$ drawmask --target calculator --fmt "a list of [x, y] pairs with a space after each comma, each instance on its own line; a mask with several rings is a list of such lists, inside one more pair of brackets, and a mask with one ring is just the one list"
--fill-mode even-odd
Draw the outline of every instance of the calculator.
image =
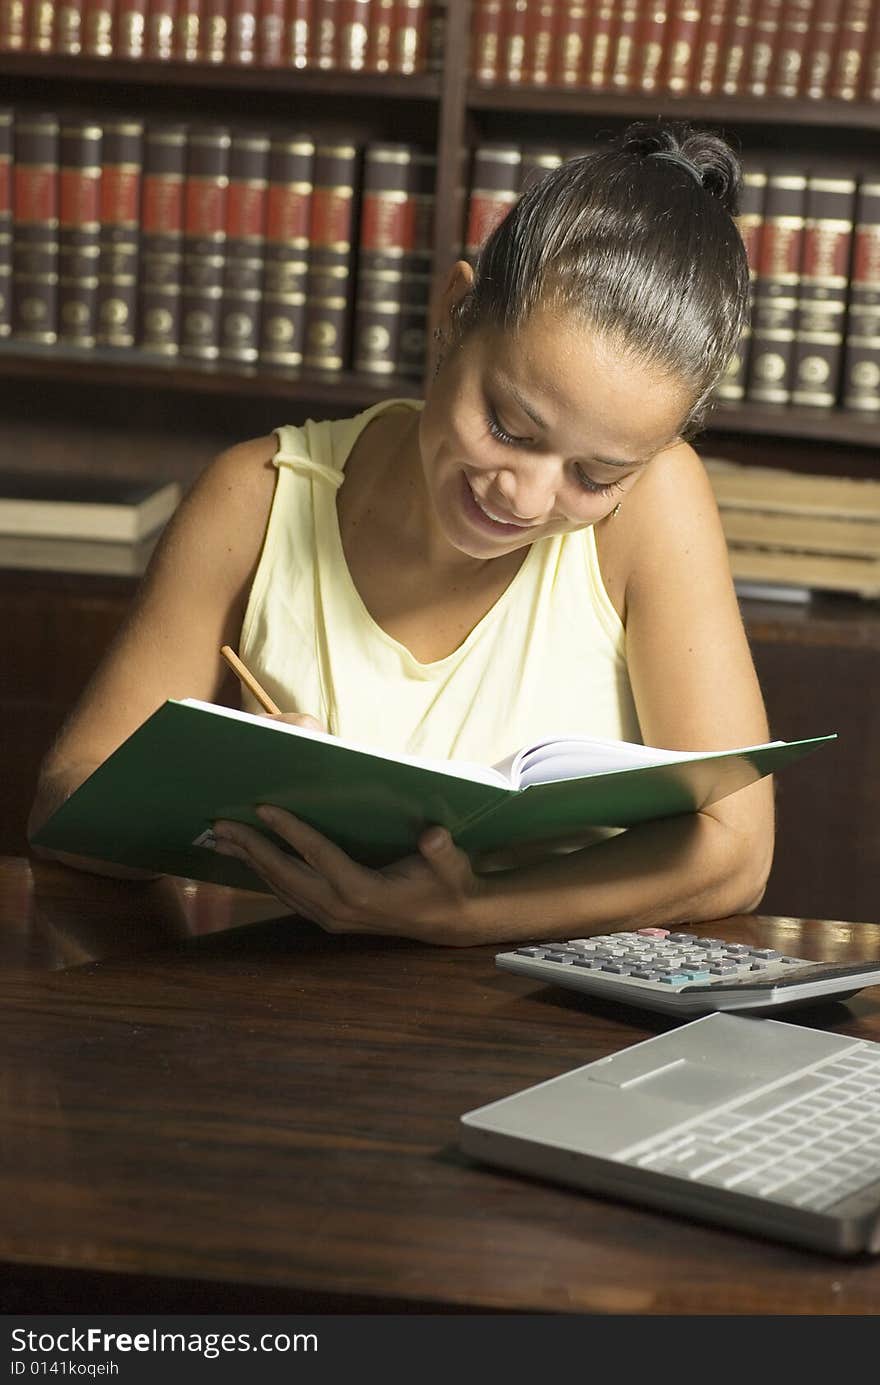
[[772, 1010], [823, 1000], [844, 1000], [865, 987], [880, 984], [880, 961], [826, 962], [791, 956], [771, 948], [736, 943], [657, 928], [555, 942], [527, 944], [496, 955], [497, 967], [552, 984], [637, 1007], [691, 1017], [716, 1011], [754, 1011]]

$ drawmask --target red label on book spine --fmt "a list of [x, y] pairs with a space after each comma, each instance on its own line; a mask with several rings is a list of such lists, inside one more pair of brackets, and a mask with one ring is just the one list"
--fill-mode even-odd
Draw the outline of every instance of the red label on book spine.
[[228, 192], [227, 209], [227, 234], [232, 239], [254, 239], [262, 237], [264, 229], [266, 198], [266, 189], [265, 184], [230, 181]]
[[100, 222], [100, 178], [83, 170], [70, 167], [59, 169], [59, 222], [62, 227], [71, 228]]
[[307, 239], [309, 234], [311, 192], [293, 185], [270, 184], [268, 200], [267, 231], [267, 239], [272, 242], [282, 244], [292, 241]]
[[141, 224], [144, 234], [181, 234], [183, 230], [183, 182], [181, 178], [170, 177], [160, 174], [144, 175], [141, 212]]
[[207, 237], [225, 234], [227, 188], [225, 180], [219, 183], [206, 179], [191, 178], [187, 180], [185, 195], [185, 226], [186, 234], [191, 237]]
[[360, 238], [360, 249], [366, 251], [377, 251], [391, 248], [409, 251], [416, 249], [416, 221], [414, 200], [410, 197], [403, 201], [393, 200], [386, 194], [365, 194], [363, 198]]
[[352, 208], [352, 192], [351, 188], [335, 187], [316, 187], [313, 192], [311, 214], [311, 237], [313, 245], [343, 248], [349, 245]]
[[58, 219], [58, 184], [57, 169], [16, 164], [14, 171], [14, 211], [16, 223], [25, 224], [42, 224]]
[[101, 222], [118, 225], [137, 226], [139, 222], [140, 178], [140, 170], [117, 165], [105, 164], [101, 181]]

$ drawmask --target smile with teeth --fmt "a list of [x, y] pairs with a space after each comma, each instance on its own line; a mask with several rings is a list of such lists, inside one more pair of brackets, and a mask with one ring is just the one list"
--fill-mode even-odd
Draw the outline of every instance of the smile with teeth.
[[475, 491], [470, 487], [472, 495], [477, 505], [484, 515], [495, 523], [509, 527], [524, 528], [534, 527], [530, 524], [521, 522], [497, 515], [485, 505]]

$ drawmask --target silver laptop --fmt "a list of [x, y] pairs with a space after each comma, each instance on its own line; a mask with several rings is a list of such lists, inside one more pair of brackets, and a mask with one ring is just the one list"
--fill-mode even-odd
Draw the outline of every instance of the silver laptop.
[[601, 1195], [609, 1195], [842, 1255], [880, 1252], [880, 1044], [777, 1021], [715, 1013], [462, 1115], [460, 1144], [475, 1159]]

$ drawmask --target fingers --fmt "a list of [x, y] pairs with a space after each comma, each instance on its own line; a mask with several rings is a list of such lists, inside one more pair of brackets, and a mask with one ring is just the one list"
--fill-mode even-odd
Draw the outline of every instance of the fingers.
[[463, 897], [472, 891], [475, 878], [468, 855], [457, 847], [448, 831], [440, 827], [432, 827], [422, 834], [418, 843], [420, 853], [429, 865], [439, 881], [456, 896]]

